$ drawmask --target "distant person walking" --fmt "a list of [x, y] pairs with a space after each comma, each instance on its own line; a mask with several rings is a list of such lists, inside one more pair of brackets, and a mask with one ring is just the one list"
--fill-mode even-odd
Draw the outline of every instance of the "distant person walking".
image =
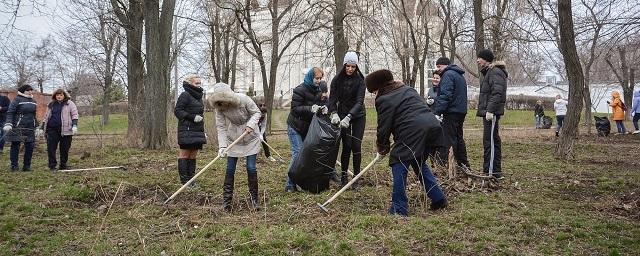
[[624, 103], [621, 99], [620, 93], [617, 91], [613, 91], [611, 94], [612, 97], [611, 101], [607, 101], [608, 104], [612, 107], [613, 117], [612, 119], [616, 122], [617, 129], [618, 131], [617, 135], [626, 133], [626, 130], [623, 122], [625, 118], [625, 115], [626, 107]]
[[37, 104], [33, 98], [33, 88], [29, 85], [21, 85], [18, 90], [18, 94], [11, 103], [7, 112], [6, 120], [3, 129], [6, 141], [11, 143], [10, 160], [10, 165], [11, 171], [18, 171], [18, 157], [20, 149], [20, 144], [23, 143], [25, 149], [23, 159], [23, 164], [22, 171], [31, 171], [31, 161], [35, 144], [36, 137], [40, 137], [43, 131], [40, 129], [36, 129], [38, 123], [36, 117]]
[[507, 80], [508, 75], [503, 61], [498, 61], [494, 62], [494, 54], [489, 49], [485, 49], [478, 52], [477, 57], [477, 63], [482, 68], [481, 71], [484, 76], [481, 82], [478, 103], [478, 109], [477, 116], [483, 117], [483, 159], [483, 171], [497, 179], [502, 178], [501, 165], [502, 156], [501, 151], [501, 139], [499, 133], [499, 121], [504, 113], [506, 100]]
[[640, 128], [639, 130], [638, 122], [640, 119], [640, 90], [634, 92], [634, 95], [632, 103], [632, 110], [630, 111], [632, 118], [632, 120], [635, 130], [632, 134], [636, 134], [640, 133]]
[[[55, 171], [57, 166], [59, 170], [64, 170], [68, 168], [67, 164], [69, 151], [71, 147], [72, 139], [78, 130], [78, 118], [79, 120], [78, 110], [74, 102], [70, 100], [70, 96], [68, 92], [63, 89], [57, 89], [52, 96], [52, 101], [48, 104], [44, 119], [41, 126], [46, 136], [48, 159], [48, 166], [51, 171]], [[56, 153], [58, 146], [60, 151], [60, 159], [59, 166], [56, 157]]]
[[541, 100], [537, 100], [536, 104], [534, 108], [535, 126], [536, 129], [541, 129], [543, 124], [544, 112], [544, 108]]
[[568, 102], [562, 98], [562, 97], [559, 93], [556, 97], [556, 101], [554, 103], [554, 108], [556, 116], [557, 125], [555, 133], [555, 137], [559, 137], [559, 133], [563, 124], [564, 119], [567, 112], [567, 108]]
[[[6, 120], [6, 114], [8, 110], [11, 100], [7, 97], [7, 93], [4, 91], [0, 91], [0, 125], [4, 124]], [[1, 153], [2, 155], [5, 142], [5, 138], [4, 137], [5, 134], [3, 129], [0, 129], [0, 155]]]

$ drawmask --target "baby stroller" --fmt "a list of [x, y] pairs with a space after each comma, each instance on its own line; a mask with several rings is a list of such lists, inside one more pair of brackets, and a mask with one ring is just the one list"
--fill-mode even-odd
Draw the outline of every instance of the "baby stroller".
[[609, 135], [610, 134], [611, 126], [609, 119], [606, 117], [602, 117], [594, 116], [596, 129], [598, 134], [598, 136], [605, 137]]

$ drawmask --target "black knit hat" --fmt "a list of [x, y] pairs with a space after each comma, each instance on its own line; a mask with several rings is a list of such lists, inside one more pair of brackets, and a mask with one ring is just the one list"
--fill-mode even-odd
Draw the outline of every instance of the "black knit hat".
[[372, 93], [384, 87], [389, 83], [394, 81], [393, 75], [390, 70], [383, 69], [382, 70], [378, 70], [371, 73], [365, 78], [365, 84], [369, 92]]
[[30, 85], [26, 84], [21, 86], [18, 89], [19, 92], [22, 93], [23, 93], [28, 90], [33, 90], [33, 89]]
[[447, 66], [451, 64], [451, 62], [449, 58], [445, 57], [440, 57], [438, 60], [437, 58], [436, 65], [447, 65]]
[[487, 61], [488, 62], [493, 62], [495, 57], [492, 51], [488, 49], [484, 49], [480, 51], [479, 51], [477, 55], [477, 57], [481, 58]]

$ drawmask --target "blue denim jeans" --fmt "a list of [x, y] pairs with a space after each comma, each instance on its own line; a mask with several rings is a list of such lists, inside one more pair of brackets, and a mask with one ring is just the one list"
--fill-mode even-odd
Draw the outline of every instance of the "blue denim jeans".
[[[408, 215], [408, 200], [406, 194], [406, 181], [408, 169], [410, 166], [416, 170], [419, 168], [417, 161], [413, 161], [409, 162], [400, 162], [392, 165], [393, 182], [392, 203], [388, 213], [406, 216]], [[433, 202], [438, 202], [446, 198], [430, 168], [425, 161], [421, 163], [420, 169], [422, 176], [421, 182], [427, 195], [431, 200]]]
[[635, 113], [632, 120], [635, 130], [638, 131], [639, 129], [638, 122], [640, 119], [640, 113]]
[[[256, 173], [257, 171], [256, 162], [257, 158], [257, 154], [255, 154], [246, 157], [246, 165], [247, 173]], [[229, 175], [233, 176], [235, 173], [238, 157], [227, 157], [227, 165], [226, 174]]]
[[560, 131], [563, 124], [564, 118], [565, 120], [565, 115], [557, 115], [556, 117], [557, 121], [557, 125], [556, 132], [559, 132]]
[[[35, 142], [25, 142], [25, 150], [23, 160], [23, 169], [30, 169], [31, 167], [31, 161], [35, 145]], [[18, 169], [18, 158], [20, 147], [20, 143], [22, 142], [11, 142], [10, 157], [11, 165], [11, 169], [14, 170]]]
[[538, 129], [542, 128], [543, 122], [543, 116], [537, 116], [536, 114], [535, 119], [535, 128]]
[[626, 133], [626, 131], [623, 121], [618, 120], [614, 121], [616, 122], [616, 126], [617, 126], [618, 133], [622, 133], [622, 134]]
[[[293, 162], [297, 157], [302, 146], [303, 141], [303, 137], [296, 131], [290, 126], [287, 126], [287, 133], [291, 148], [292, 159], [287, 170], [290, 171]], [[295, 184], [292, 182], [288, 176], [288, 172], [287, 171], [286, 188], [295, 188]]]

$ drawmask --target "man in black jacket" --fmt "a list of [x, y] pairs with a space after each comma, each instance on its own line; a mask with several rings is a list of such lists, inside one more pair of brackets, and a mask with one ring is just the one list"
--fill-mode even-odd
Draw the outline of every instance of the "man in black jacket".
[[[0, 91], [0, 124], [4, 124], [6, 120], [6, 113], [8, 109], [10, 104], [10, 100], [7, 96], [5, 91]], [[4, 145], [5, 144], [4, 133], [2, 129], [0, 129], [0, 155], [3, 151]]]
[[478, 103], [478, 109], [477, 116], [483, 117], [483, 146], [484, 150], [483, 154], [484, 158], [483, 167], [483, 171], [494, 178], [502, 179], [501, 164], [501, 140], [499, 134], [499, 121], [504, 112], [506, 97], [507, 79], [508, 75], [505, 68], [505, 64], [502, 60], [494, 62], [494, 55], [490, 50], [484, 49], [477, 53], [477, 63], [482, 67], [481, 71], [484, 77], [481, 82]]
[[439, 91], [434, 109], [435, 115], [439, 116], [442, 121], [442, 127], [445, 138], [445, 145], [439, 152], [437, 162], [442, 165], [446, 166], [448, 162], [446, 160], [448, 156], [450, 147], [452, 148], [456, 160], [459, 166], [466, 168], [470, 168], [470, 164], [468, 160], [465, 141], [463, 135], [463, 128], [464, 122], [467, 112], [467, 86], [465, 78], [462, 76], [465, 72], [461, 68], [454, 64], [446, 57], [441, 57], [436, 62], [436, 67], [440, 73], [441, 79], [439, 85]]

